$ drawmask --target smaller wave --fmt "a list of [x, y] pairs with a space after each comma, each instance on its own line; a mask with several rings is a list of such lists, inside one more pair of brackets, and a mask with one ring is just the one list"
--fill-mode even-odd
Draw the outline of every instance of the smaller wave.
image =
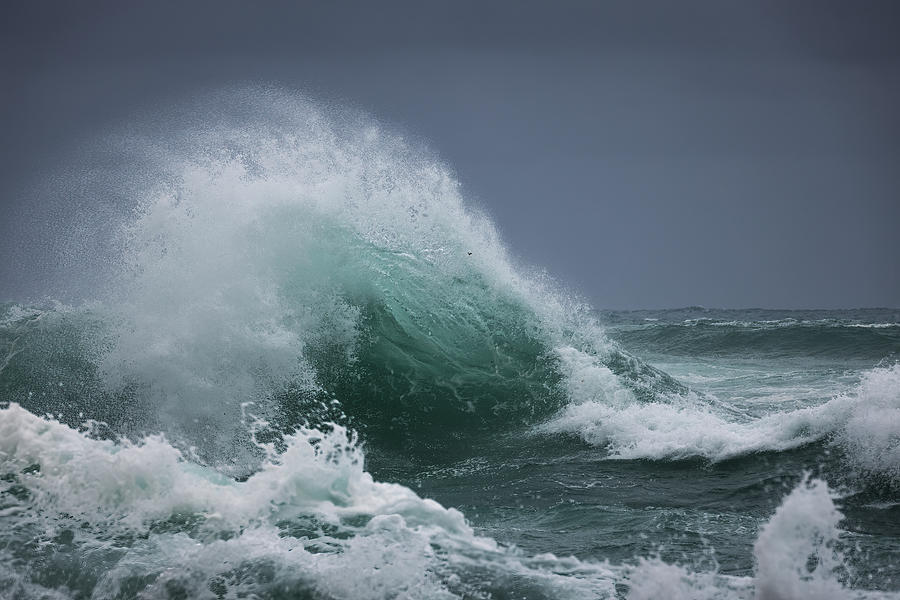
[[606, 448], [613, 459], [646, 459], [661, 460], [697, 457], [718, 461], [757, 452], [789, 450], [826, 438], [842, 450], [859, 475], [875, 475], [896, 483], [900, 482], [900, 362], [890, 366], [878, 367], [864, 373], [860, 382], [854, 389], [819, 405], [753, 418], [712, 405], [695, 395], [689, 394], [670, 398], [667, 402], [637, 402], [625, 390], [617, 389], [568, 406], [555, 418], [537, 428], [538, 433], [576, 434], [590, 444]]

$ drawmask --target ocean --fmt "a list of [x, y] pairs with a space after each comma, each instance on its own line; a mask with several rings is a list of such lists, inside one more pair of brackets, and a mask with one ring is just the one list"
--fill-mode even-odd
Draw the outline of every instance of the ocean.
[[246, 598], [319, 599], [900, 598], [900, 309], [788, 310], [687, 308], [631, 311], [601, 311], [545, 272], [519, 264], [489, 217], [470, 205], [450, 166], [369, 118], [335, 113], [303, 98], [241, 95], [240, 109], [200, 120], [162, 140], [120, 136], [99, 145], [112, 154], [126, 145], [131, 158], [89, 178], [125, 208], [103, 212], [105, 244], [81, 299], [0, 297], [0, 325], [0, 597], [14, 599]]

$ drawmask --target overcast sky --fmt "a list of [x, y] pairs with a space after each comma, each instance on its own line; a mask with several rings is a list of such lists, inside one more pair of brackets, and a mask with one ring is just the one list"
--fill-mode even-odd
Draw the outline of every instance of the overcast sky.
[[900, 307], [900, 3], [863, 1], [683, 2], [284, 2], [39, 2], [10, 0], [0, 6], [0, 128], [0, 198], [4, 214], [0, 228], [0, 300], [33, 293], [43, 284], [28, 272], [53, 274], [26, 261], [44, 262], [37, 244], [26, 254], [12, 250], [42, 236], [21, 217], [39, 200], [22, 191], [65, 161], [78, 142], [110, 124], [207, 88], [255, 81], [301, 90], [312, 97], [360, 108], [425, 141], [455, 169], [468, 197], [491, 213], [515, 257], [543, 268], [605, 309], [700, 305], [714, 307]]

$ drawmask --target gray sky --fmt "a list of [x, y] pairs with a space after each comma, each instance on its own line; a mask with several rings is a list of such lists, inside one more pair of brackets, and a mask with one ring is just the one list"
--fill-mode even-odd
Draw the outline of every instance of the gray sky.
[[41, 291], [33, 273], [52, 278], [54, 267], [35, 241], [48, 234], [25, 217], [37, 200], [21, 190], [65, 162], [80, 141], [109, 124], [208, 87], [258, 81], [302, 90], [312, 97], [360, 108], [426, 141], [455, 169], [470, 199], [490, 211], [515, 256], [544, 268], [606, 309], [699, 305], [721, 307], [900, 307], [900, 3], [856, 1], [688, 2], [410, 2], [406, 3], [202, 2], [11, 2], [0, 7], [0, 127], [0, 201], [5, 215], [0, 223], [0, 300]]

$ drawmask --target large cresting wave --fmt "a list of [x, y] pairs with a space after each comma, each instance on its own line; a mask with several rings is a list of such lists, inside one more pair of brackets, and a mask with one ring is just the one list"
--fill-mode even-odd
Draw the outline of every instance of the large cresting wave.
[[[79, 216], [61, 251], [75, 281], [60, 275], [58, 286], [86, 279], [93, 283], [76, 302], [4, 306], [0, 312], [0, 393], [40, 414], [51, 412], [75, 426], [86, 416], [109, 424], [115, 432], [139, 435], [162, 431], [207, 462], [246, 472], [259, 457], [242, 416], [248, 402], [270, 425], [271, 440], [302, 425], [318, 426], [337, 421], [358, 431], [375, 449], [411, 453], [433, 460], [464, 450], [475, 436], [517, 430], [575, 435], [617, 457], [666, 459], [699, 456], [716, 460], [752, 452], [789, 449], [836, 434], [870, 468], [878, 461], [841, 425], [869, 393], [838, 398], [828, 404], [752, 419], [710, 396], [698, 394], [609, 341], [590, 307], [543, 276], [515, 266], [489, 218], [467, 206], [452, 172], [429, 152], [362, 115], [322, 107], [296, 96], [262, 88], [212, 95], [196, 106], [171, 110], [165, 127], [153, 120], [154, 136], [142, 135], [140, 126], [99, 140], [88, 155], [89, 174], [57, 181], [55, 192], [75, 206], [119, 206]], [[866, 380], [895, 379], [896, 368], [885, 367]], [[885, 390], [892, 407], [897, 394]], [[895, 439], [882, 442], [895, 452]]]
[[[205, 118], [160, 140], [133, 134], [103, 137], [97, 148], [99, 206], [113, 198], [129, 210], [96, 212], [105, 221], [76, 229], [74, 237], [102, 237], [102, 243], [71, 242], [64, 248], [76, 274], [91, 271], [92, 286], [75, 306], [5, 307], [0, 325], [5, 352], [2, 377], [4, 398], [70, 419], [73, 394], [86, 415], [139, 432], [162, 429], [215, 458], [232, 459], [246, 443], [240, 408], [250, 401], [282, 434], [301, 424], [342, 419], [380, 447], [419, 451], [453, 446], [455, 440], [485, 431], [507, 430], [544, 421], [569, 402], [571, 370], [584, 363], [610, 394], [647, 399], [684, 389], [669, 377], [610, 345], [586, 304], [556, 291], [547, 279], [515, 268], [489, 219], [466, 206], [451, 172], [432, 156], [367, 118], [337, 111], [327, 112], [310, 102], [262, 89], [211, 97]], [[84, 182], [63, 187], [62, 193], [83, 194]], [[108, 248], [105, 257], [84, 251], [87, 246]]]

